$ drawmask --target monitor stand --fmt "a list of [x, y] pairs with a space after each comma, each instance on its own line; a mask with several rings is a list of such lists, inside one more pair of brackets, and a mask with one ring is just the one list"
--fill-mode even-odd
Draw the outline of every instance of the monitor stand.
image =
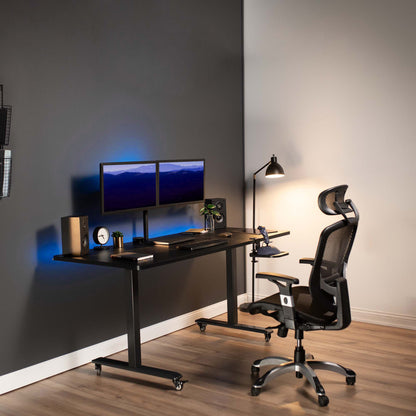
[[149, 240], [148, 235], [149, 237], [148, 230], [148, 212], [147, 210], [143, 210], [143, 237], [133, 237], [133, 244], [136, 245], [154, 245], [154, 243], [153, 242]]

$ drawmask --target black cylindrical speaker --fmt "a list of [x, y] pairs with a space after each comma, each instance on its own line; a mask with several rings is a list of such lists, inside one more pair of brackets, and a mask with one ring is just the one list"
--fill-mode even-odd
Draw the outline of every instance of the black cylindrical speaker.
[[64, 255], [82, 256], [87, 254], [89, 251], [89, 239], [88, 220], [88, 216], [70, 216], [66, 217], [62, 217], [61, 220], [62, 244], [62, 251]]
[[211, 198], [205, 200], [205, 204], [214, 204], [216, 207], [217, 212], [218, 210], [219, 215], [214, 216], [215, 229], [222, 229], [227, 227], [226, 216], [226, 202], [225, 198]]
[[11, 116], [11, 112], [12, 110], [11, 106], [5, 106], [3, 103], [3, 85], [0, 85], [0, 146], [7, 146], [9, 143], [10, 132]]

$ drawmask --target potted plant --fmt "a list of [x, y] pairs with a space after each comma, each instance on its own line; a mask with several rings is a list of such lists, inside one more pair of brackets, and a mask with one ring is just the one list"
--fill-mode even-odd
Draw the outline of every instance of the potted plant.
[[113, 240], [113, 244], [114, 248], [122, 248], [123, 246], [123, 233], [120, 231], [114, 231], [112, 234]]
[[217, 209], [216, 205], [211, 203], [205, 203], [203, 207], [202, 207], [200, 211], [200, 215], [204, 215], [205, 217], [205, 230], [212, 231], [214, 230], [214, 216], [219, 216], [220, 214]]

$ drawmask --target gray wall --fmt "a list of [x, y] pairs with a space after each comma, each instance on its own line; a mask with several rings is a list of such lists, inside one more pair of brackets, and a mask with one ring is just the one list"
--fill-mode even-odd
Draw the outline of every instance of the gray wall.
[[[11, 146], [13, 153], [12, 193], [10, 198], [0, 200], [0, 332], [0, 375], [106, 340], [125, 333], [125, 298], [127, 275], [125, 271], [99, 267], [64, 264], [52, 261], [53, 255], [61, 252], [60, 216], [82, 214], [89, 215], [90, 237], [94, 227], [100, 224], [124, 231], [127, 241], [134, 235], [141, 235], [141, 216], [134, 214], [101, 217], [99, 210], [99, 162], [110, 161], [206, 158], [206, 197], [227, 197], [229, 225], [242, 226], [244, 213], [243, 189], [244, 185], [243, 146], [241, 1], [170, 0], [58, 1], [0, 0], [0, 82], [5, 85], [6, 103], [13, 106]], [[222, 253], [144, 272], [142, 276], [142, 318], [144, 327], [225, 299], [225, 260]], [[202, 224], [197, 206], [153, 210], [149, 212], [150, 236], [166, 234]], [[239, 252], [240, 292], [244, 289], [243, 253]]]
[[[353, 319], [416, 328], [416, 282], [413, 269], [416, 224], [415, 215], [416, 139], [416, 47], [416, 2], [412, 0], [296, 0], [245, 0], [245, 95], [246, 99], [245, 130], [247, 162], [246, 178], [272, 151], [276, 153], [286, 172], [284, 180], [274, 182], [258, 180], [259, 222], [291, 229], [291, 236], [279, 246], [288, 250], [291, 255], [264, 267], [268, 270], [301, 277], [306, 283], [310, 270], [297, 262], [297, 258], [314, 255], [318, 236], [322, 228], [333, 220], [320, 212], [316, 202], [319, 192], [328, 187], [344, 183], [350, 185], [346, 197], [352, 199], [360, 211], [360, 221], [347, 272]], [[267, 295], [272, 289], [262, 285], [256, 293]], [[247, 204], [247, 219], [252, 214]]]

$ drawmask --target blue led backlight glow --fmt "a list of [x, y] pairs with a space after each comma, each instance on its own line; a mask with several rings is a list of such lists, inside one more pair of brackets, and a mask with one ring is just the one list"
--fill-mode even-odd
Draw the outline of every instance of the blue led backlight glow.
[[57, 228], [51, 225], [37, 231], [36, 236], [36, 244], [37, 248], [36, 252], [37, 260], [38, 265], [43, 263], [51, 263], [54, 255], [58, 254], [61, 250], [60, 237], [60, 233], [58, 233]]

